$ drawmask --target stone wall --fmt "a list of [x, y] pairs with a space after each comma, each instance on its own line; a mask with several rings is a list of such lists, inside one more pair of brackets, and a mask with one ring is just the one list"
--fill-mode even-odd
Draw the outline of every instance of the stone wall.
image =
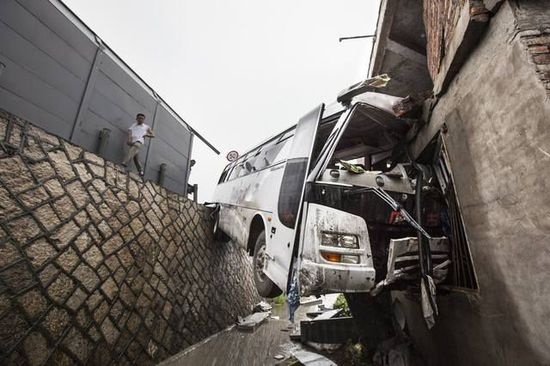
[[210, 215], [207, 209], [149, 182], [143, 183], [136, 175], [126, 173], [117, 166], [37, 128], [0, 110], [0, 364], [132, 364], [152, 364], [233, 323], [236, 316], [247, 313], [258, 297], [253, 285], [250, 261], [245, 252], [233, 245], [212, 242]]

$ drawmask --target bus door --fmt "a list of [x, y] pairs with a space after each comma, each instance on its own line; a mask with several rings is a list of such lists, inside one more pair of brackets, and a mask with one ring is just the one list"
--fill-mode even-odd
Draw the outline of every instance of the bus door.
[[279, 191], [277, 209], [277, 217], [266, 240], [266, 253], [268, 258], [264, 271], [269, 278], [281, 289], [286, 293], [287, 280], [296, 238], [296, 233], [304, 192], [306, 176], [310, 166], [310, 160], [318, 127], [325, 104], [321, 104], [303, 117], [298, 122], [286, 163]]

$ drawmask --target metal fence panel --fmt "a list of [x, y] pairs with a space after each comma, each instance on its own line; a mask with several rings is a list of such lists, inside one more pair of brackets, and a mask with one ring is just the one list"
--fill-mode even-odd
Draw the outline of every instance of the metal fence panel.
[[142, 80], [65, 7], [57, 1], [13, 0], [0, 0], [0, 61], [4, 66], [0, 78], [0, 107], [27, 120], [48, 131], [93, 151], [98, 149], [100, 132], [104, 129], [110, 129], [108, 142], [102, 151], [102, 157], [120, 164], [126, 150], [127, 129], [135, 120], [136, 113], [145, 113], [146, 123], [154, 127], [156, 138], [143, 147], [140, 159], [146, 167], [146, 178], [157, 181], [161, 163], [167, 164], [164, 184], [168, 189], [181, 193], [185, 192], [188, 161], [190, 157], [193, 135], [188, 128]]

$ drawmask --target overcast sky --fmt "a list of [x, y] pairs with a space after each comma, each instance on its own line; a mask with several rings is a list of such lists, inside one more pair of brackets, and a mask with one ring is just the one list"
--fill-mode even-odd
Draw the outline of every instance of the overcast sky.
[[265, 139], [296, 123], [299, 118], [321, 102], [331, 103], [340, 90], [367, 77], [372, 39], [362, 39], [338, 42], [338, 37], [371, 34], [375, 32], [380, 0], [288, 0], [270, 1], [248, 0], [115, 0], [63, 0], [66, 4], [145, 80], [196, 130], [222, 152], [217, 156], [198, 139], [194, 138], [193, 157], [197, 162], [192, 171], [190, 183], [199, 183], [199, 201], [210, 201], [219, 176], [227, 162], [224, 155], [233, 149], [241, 153]]

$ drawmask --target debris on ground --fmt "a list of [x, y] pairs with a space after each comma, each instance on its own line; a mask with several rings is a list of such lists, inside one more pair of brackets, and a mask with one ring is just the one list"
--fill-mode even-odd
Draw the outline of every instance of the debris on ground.
[[262, 301], [260, 302], [254, 306], [253, 311], [254, 312], [267, 312], [271, 310], [272, 310], [272, 306], [266, 302], [264, 301]]
[[255, 331], [257, 327], [265, 321], [269, 317], [270, 313], [268, 312], [259, 312], [250, 315], [244, 318], [238, 316], [237, 329], [241, 330], [250, 331]]
[[306, 366], [337, 366], [337, 364], [332, 361], [324, 356], [320, 354], [308, 351], [302, 349], [294, 352], [292, 354], [300, 363]]
[[321, 304], [323, 300], [321, 298], [317, 298], [313, 296], [309, 297], [303, 298], [300, 300], [300, 306], [309, 306]]

